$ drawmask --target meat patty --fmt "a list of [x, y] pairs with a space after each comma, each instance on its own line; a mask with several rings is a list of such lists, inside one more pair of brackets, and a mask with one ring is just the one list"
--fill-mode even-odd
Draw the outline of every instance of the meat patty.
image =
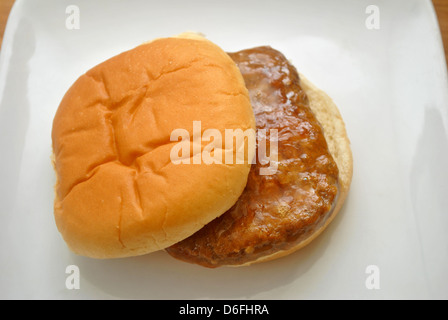
[[[265, 46], [229, 54], [239, 67], [248, 89], [256, 121], [257, 130], [266, 129], [267, 133], [274, 128], [278, 133], [278, 168], [274, 175], [259, 175], [260, 168], [268, 166], [257, 161], [252, 165], [245, 190], [233, 207], [190, 237], [166, 249], [169, 254], [178, 259], [211, 268], [226, 265], [239, 265], [251, 262], [281, 250], [287, 250], [307, 237], [322, 225], [330, 215], [338, 194], [338, 168], [328, 149], [322, 128], [310, 109], [307, 97], [300, 85], [299, 74], [281, 52]], [[267, 151], [272, 137], [267, 134]]]

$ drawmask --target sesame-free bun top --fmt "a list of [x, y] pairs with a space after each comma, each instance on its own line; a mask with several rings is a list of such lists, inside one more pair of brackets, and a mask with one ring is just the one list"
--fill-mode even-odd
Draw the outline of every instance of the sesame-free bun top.
[[[255, 121], [247, 90], [239, 69], [226, 53], [215, 44], [197, 35], [184, 34], [177, 37], [157, 39], [120, 54], [96, 66], [77, 79], [64, 96], [54, 118], [52, 133], [54, 165], [57, 177], [54, 213], [57, 227], [70, 249], [77, 254], [97, 258], [113, 258], [140, 255], [165, 248], [189, 236], [226, 211], [235, 203], [245, 187], [251, 162], [223, 164], [187, 163], [174, 164], [170, 157], [171, 148], [179, 142], [169, 140], [174, 129], [185, 129], [193, 138], [193, 121], [200, 121], [201, 131], [217, 128], [224, 138], [225, 129], [255, 130]], [[251, 160], [255, 148], [249, 150], [246, 160]], [[201, 151], [210, 142], [204, 141], [201, 144]], [[239, 146], [234, 145], [234, 154]]]

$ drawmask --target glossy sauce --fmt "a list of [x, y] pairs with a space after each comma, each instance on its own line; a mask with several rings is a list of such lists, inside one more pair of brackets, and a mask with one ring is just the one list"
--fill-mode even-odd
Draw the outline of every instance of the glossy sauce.
[[296, 70], [281, 53], [269, 47], [259, 47], [229, 54], [241, 71], [248, 89], [256, 120], [257, 129], [278, 129], [278, 171], [273, 175], [259, 175], [260, 163], [253, 164], [250, 172], [245, 190], [235, 205], [220, 217], [214, 220], [192, 236], [167, 249], [168, 253], [179, 259], [209, 267], [247, 263], [280, 250], [288, 249], [307, 237], [323, 224], [329, 216], [338, 194], [338, 168], [329, 151], [320, 125], [309, 108], [307, 96], [300, 86], [300, 79]]

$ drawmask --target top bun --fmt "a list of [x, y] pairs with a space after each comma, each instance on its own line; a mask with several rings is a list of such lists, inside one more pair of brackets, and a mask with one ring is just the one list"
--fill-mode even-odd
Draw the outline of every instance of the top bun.
[[[57, 176], [55, 207], [56, 224], [64, 239], [74, 253], [95, 258], [110, 258], [140, 255], [165, 248], [189, 236], [226, 211], [235, 203], [245, 187], [250, 168], [250, 161], [256, 149], [250, 146], [243, 164], [205, 164], [202, 160], [199, 164], [173, 163], [170, 157], [171, 148], [178, 142], [169, 138], [174, 129], [185, 129], [193, 138], [193, 121], [200, 121], [201, 134], [208, 129], [218, 129], [224, 138], [225, 129], [255, 130], [255, 121], [248, 94], [240, 71], [228, 55], [215, 44], [197, 35], [183, 34], [177, 37], [157, 39], [116, 56], [98, 65], [79, 78], [66, 93], [55, 115], [52, 132], [54, 163]], [[201, 150], [210, 142], [201, 142]], [[233, 154], [240, 147], [233, 145]]]

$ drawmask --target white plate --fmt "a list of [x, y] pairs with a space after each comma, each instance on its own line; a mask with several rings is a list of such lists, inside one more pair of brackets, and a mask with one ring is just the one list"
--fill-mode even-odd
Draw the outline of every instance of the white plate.
[[[448, 278], [446, 274], [448, 262], [448, 108], [447, 73], [437, 21], [430, 1], [415, 0], [375, 1], [379, 14], [379, 29], [366, 28], [375, 22], [370, 0], [318, 1], [145, 1], [17, 0], [8, 21], [0, 61], [0, 264], [0, 298], [51, 299], [374, 299], [448, 299]], [[52, 120], [62, 96], [79, 75], [103, 60], [150, 39], [177, 34], [187, 30], [200, 31], [228, 52], [268, 44], [284, 53], [303, 74], [333, 97], [345, 119], [354, 154], [354, 175], [350, 194], [343, 209], [327, 230], [309, 246], [293, 255], [274, 261], [245, 268], [207, 269], [175, 260], [163, 252], [121, 260], [93, 260], [73, 255], [68, 251], [55, 226], [52, 210], [54, 175], [50, 161]], [[78, 265], [80, 273], [80, 289], [66, 289], [67, 265]], [[68, 29], [74, 11], [66, 10], [70, 4], [79, 7], [80, 29]]]

